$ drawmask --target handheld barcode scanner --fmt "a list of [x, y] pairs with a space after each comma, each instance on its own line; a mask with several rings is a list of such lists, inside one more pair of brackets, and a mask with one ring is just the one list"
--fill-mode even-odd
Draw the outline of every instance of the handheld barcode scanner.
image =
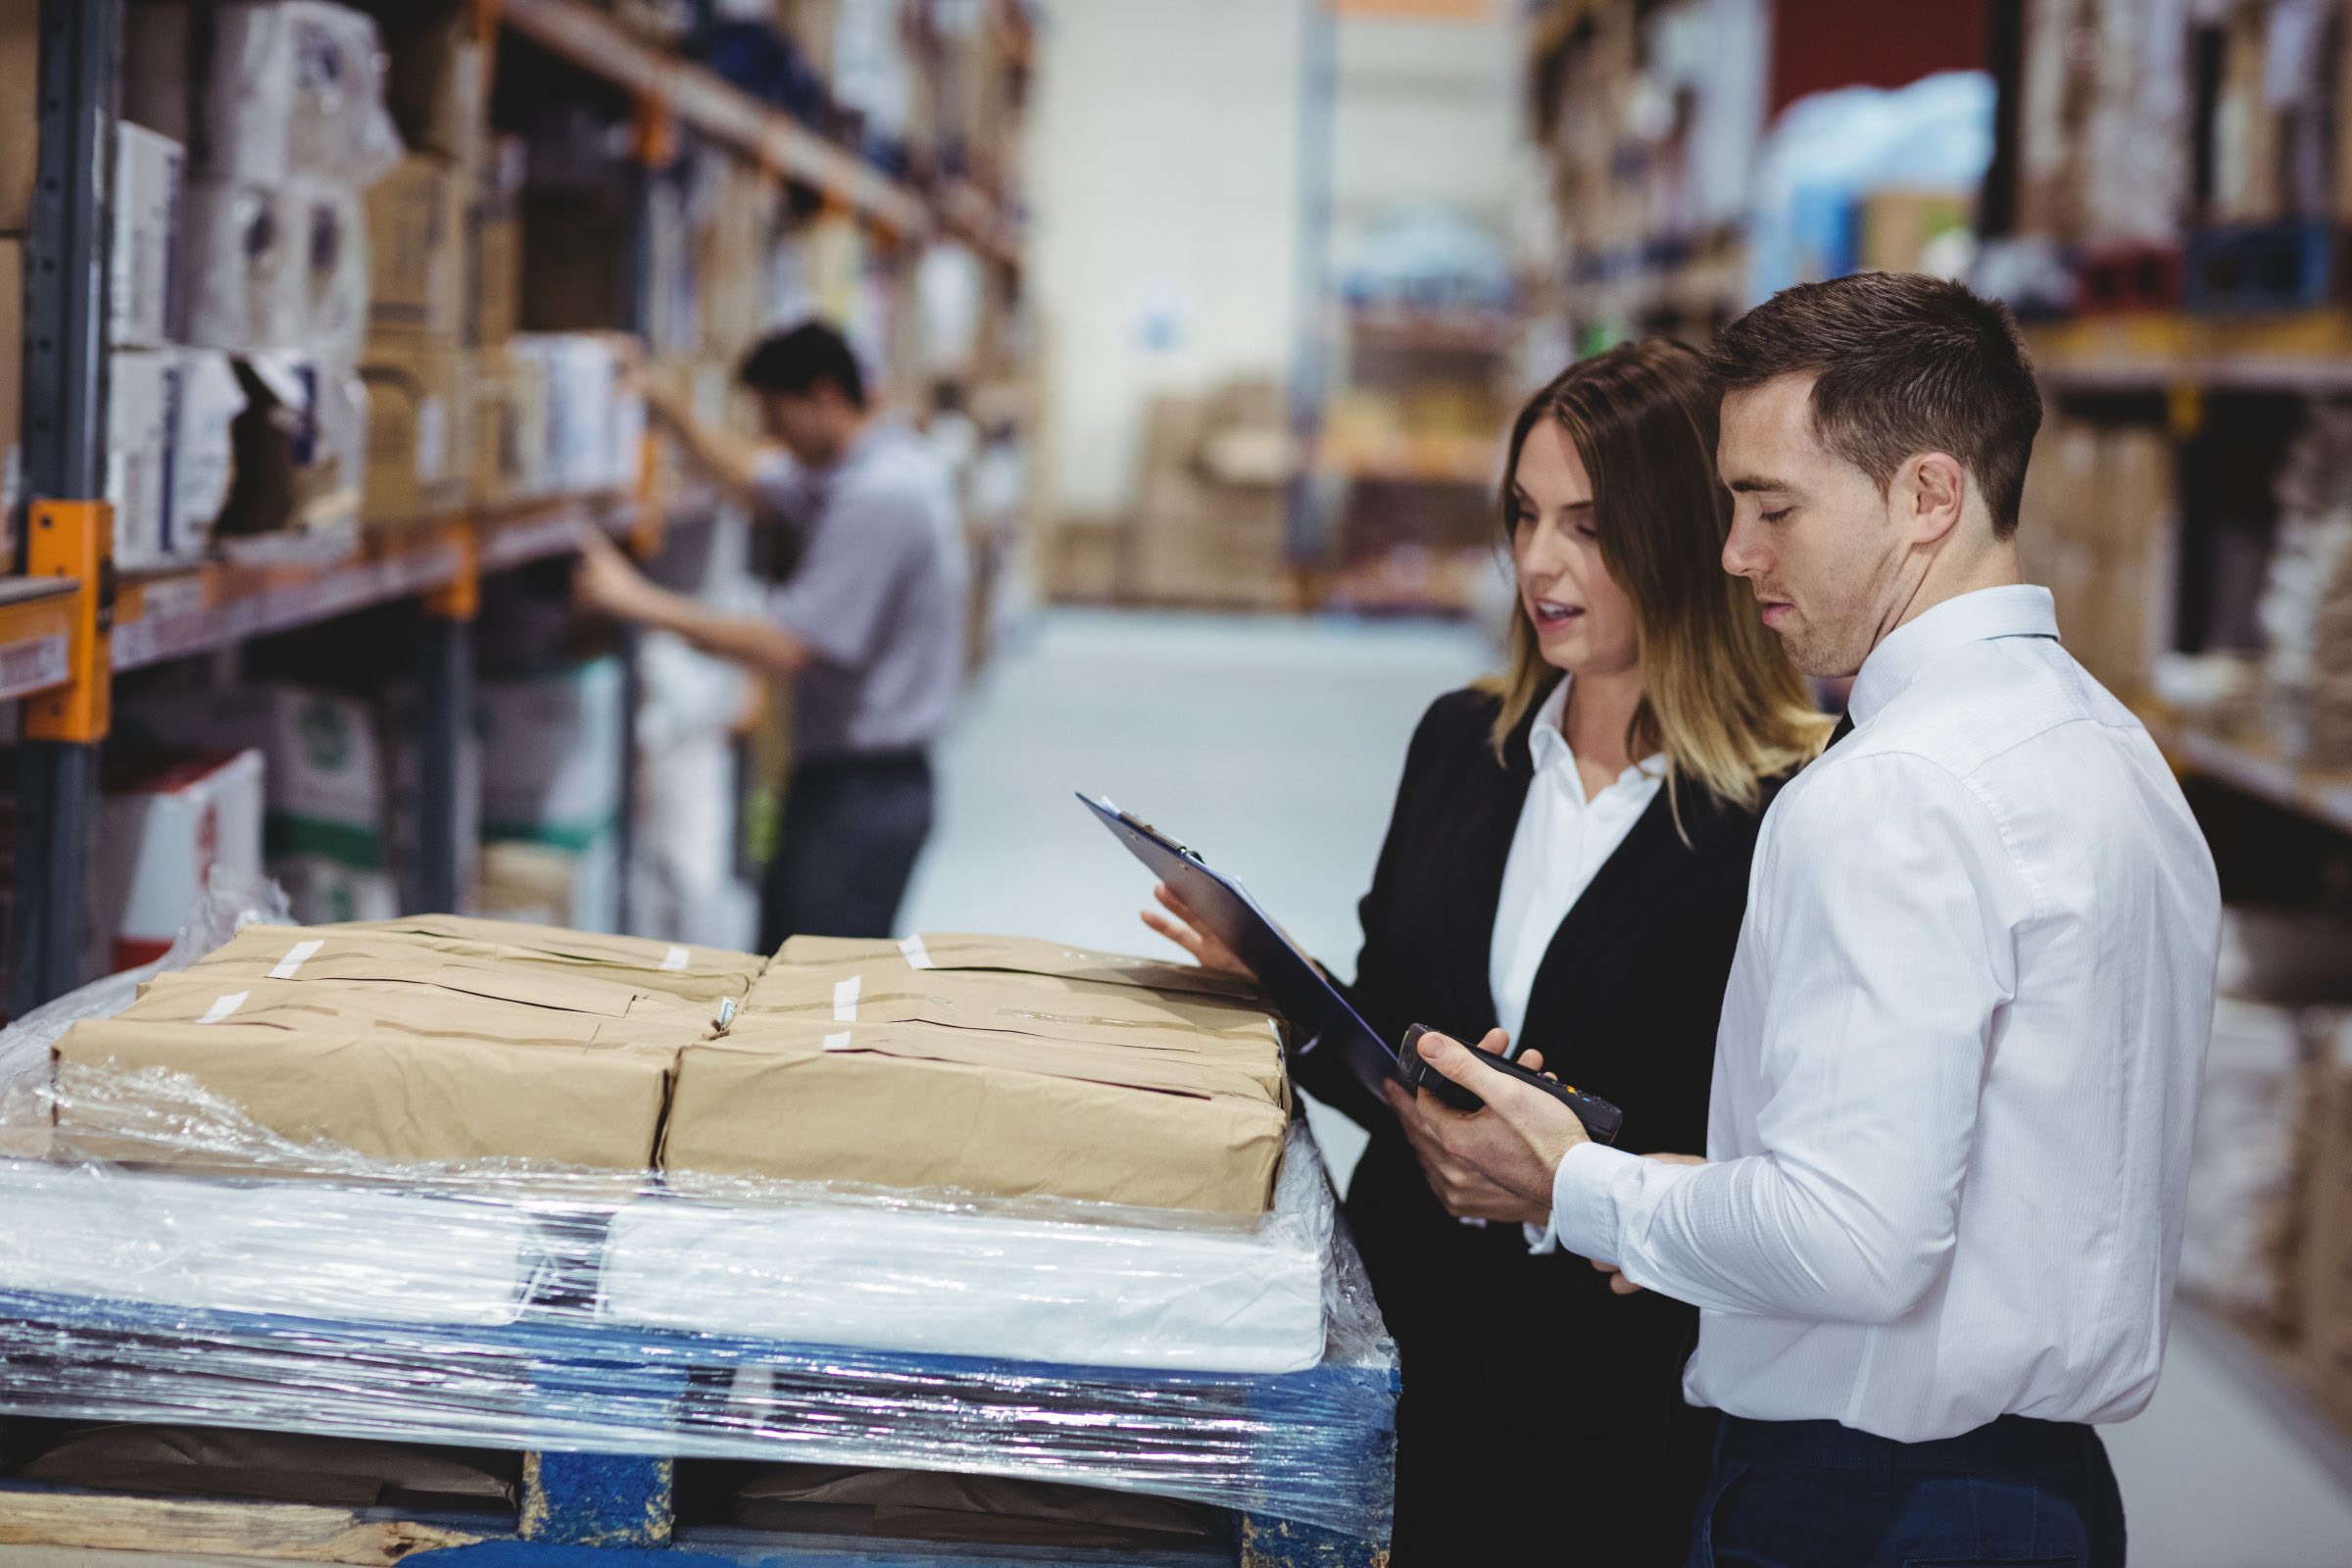
[[[1622, 1111], [1613, 1103], [1529, 1069], [1512, 1060], [1472, 1049], [1473, 1056], [1490, 1069], [1531, 1085], [1553, 1097], [1574, 1111], [1594, 1143], [1613, 1144], [1622, 1126]], [[1426, 1089], [1442, 1102], [1459, 1111], [1474, 1112], [1484, 1108], [1484, 1102], [1474, 1092], [1436, 1070], [1420, 1055], [1421, 1037], [1434, 1031], [1416, 1022], [1405, 1032], [1399, 1056], [1405, 1082], [1416, 1090]]]

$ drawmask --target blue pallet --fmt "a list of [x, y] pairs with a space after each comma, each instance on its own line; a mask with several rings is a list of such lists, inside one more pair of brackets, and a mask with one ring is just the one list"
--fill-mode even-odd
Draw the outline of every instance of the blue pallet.
[[[1037, 1475], [1005, 1454], [1071, 1452], [1064, 1481], [1100, 1485], [1082, 1450], [1096, 1431], [1122, 1487], [1230, 1509], [1246, 1563], [1361, 1568], [1384, 1556], [1394, 1461], [1396, 1361], [1384, 1342], [1367, 1354], [1282, 1376], [1155, 1372], [868, 1351], [601, 1323], [567, 1310], [490, 1327], [336, 1322], [0, 1291], [0, 1413], [220, 1426], [527, 1449], [524, 1511], [515, 1537], [434, 1553], [478, 1564], [605, 1565], [703, 1555], [750, 1564], [1051, 1561], [1033, 1551], [1008, 1558], [877, 1544], [731, 1547], [670, 1540], [671, 1462], [682, 1456], [872, 1463], [875, 1442], [920, 1443], [905, 1461], [931, 1468]], [[735, 1375], [755, 1370], [775, 1413], [748, 1432]], [[1211, 1468], [1248, 1473], [1252, 1495], [1230, 1496], [1198, 1481]], [[1128, 1453], [1115, 1451], [1123, 1423], [1149, 1435]], [[1171, 1407], [1185, 1418], [1153, 1427], [1152, 1411]]]
[[2186, 310], [2203, 315], [2308, 309], [2327, 303], [2333, 291], [2335, 234], [2325, 222], [2300, 221], [2209, 228], [2193, 232], [2185, 243], [2182, 266], [2182, 299]]

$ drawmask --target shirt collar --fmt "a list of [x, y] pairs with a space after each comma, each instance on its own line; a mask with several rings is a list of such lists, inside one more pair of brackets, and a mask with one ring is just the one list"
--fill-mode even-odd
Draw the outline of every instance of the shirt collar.
[[1866, 659], [1855, 680], [1848, 706], [1857, 726], [1866, 724], [1933, 662], [1947, 654], [1977, 642], [2011, 637], [2058, 637], [2052, 594], [2042, 586], [2020, 584], [1974, 591], [1940, 603], [1887, 635]]
[[[1539, 774], [1548, 767], [1565, 766], [1574, 772], [1575, 757], [1564, 735], [1564, 717], [1573, 678], [1564, 674], [1536, 713], [1529, 738], [1532, 764]], [[1668, 766], [1663, 753], [1641, 760], [1621, 773], [1614, 783], [1625, 783], [1643, 778], [1663, 778]], [[1581, 775], [1577, 775], [1581, 792]]]

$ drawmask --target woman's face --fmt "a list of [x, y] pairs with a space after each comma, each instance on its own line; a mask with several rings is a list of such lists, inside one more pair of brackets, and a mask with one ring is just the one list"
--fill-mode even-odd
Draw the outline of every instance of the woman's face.
[[1545, 662], [1570, 673], [1597, 675], [1633, 669], [1639, 665], [1638, 630], [1633, 604], [1604, 566], [1592, 512], [1592, 487], [1585, 466], [1567, 432], [1555, 421], [1545, 418], [1529, 432], [1517, 462], [1512, 487], [1512, 552], [1520, 600]]

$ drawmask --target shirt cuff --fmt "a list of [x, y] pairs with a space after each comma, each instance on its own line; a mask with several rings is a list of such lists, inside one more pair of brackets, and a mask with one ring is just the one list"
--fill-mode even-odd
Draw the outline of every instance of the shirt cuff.
[[1620, 1265], [1620, 1198], [1628, 1184], [1638, 1177], [1642, 1156], [1594, 1143], [1581, 1143], [1569, 1151], [1555, 1172], [1550, 1229], [1558, 1244], [1583, 1256], [1598, 1261]]
[[1542, 1226], [1530, 1223], [1523, 1224], [1522, 1229], [1530, 1255], [1548, 1255], [1558, 1251], [1558, 1236], [1548, 1220]]

